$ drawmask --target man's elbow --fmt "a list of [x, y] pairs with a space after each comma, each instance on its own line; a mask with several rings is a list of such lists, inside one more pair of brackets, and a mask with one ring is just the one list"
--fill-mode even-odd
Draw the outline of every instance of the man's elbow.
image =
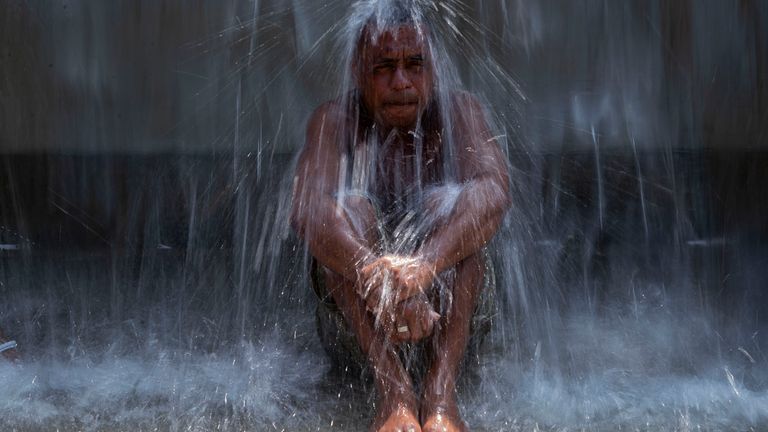
[[508, 183], [503, 181], [500, 176], [489, 176], [482, 179], [478, 179], [477, 187], [470, 193], [466, 196], [469, 200], [471, 207], [479, 209], [485, 214], [489, 221], [501, 220], [511, 204], [510, 192]]
[[505, 185], [500, 187], [497, 198], [495, 201], [494, 206], [495, 219], [500, 223], [503, 219], [506, 213], [512, 205], [512, 201], [510, 196], [509, 187]]
[[289, 222], [291, 227], [298, 236], [303, 239], [305, 237], [306, 229], [306, 220], [305, 213], [302, 209], [300, 204], [294, 202], [289, 218]]
[[512, 204], [509, 176], [505, 173], [500, 173], [492, 177], [491, 186], [489, 189], [488, 200], [494, 210], [502, 217], [511, 206]]

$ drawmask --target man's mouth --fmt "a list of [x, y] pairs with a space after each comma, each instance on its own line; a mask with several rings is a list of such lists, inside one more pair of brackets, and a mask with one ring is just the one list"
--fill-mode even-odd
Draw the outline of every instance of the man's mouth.
[[401, 116], [410, 116], [414, 114], [418, 109], [418, 102], [405, 100], [406, 101], [393, 101], [385, 104], [384, 109], [392, 115], [400, 117]]
[[396, 103], [390, 103], [384, 105], [384, 109], [391, 115], [398, 117], [406, 116], [410, 116], [414, 115], [417, 111], [418, 107], [418, 103], [412, 102], [398, 102]]
[[406, 96], [401, 98], [393, 98], [385, 101], [384, 106], [393, 106], [397, 107], [417, 105], [419, 101], [417, 97]]

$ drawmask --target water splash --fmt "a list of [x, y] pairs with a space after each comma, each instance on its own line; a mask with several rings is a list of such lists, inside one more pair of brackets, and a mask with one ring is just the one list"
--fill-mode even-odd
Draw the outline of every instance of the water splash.
[[[11, 108], [25, 108], [15, 97], [24, 93], [40, 110], [68, 107], [27, 129], [10, 114], [3, 150], [89, 153], [106, 159], [75, 159], [29, 171], [50, 184], [37, 198], [51, 206], [30, 206], [18, 181], [29, 173], [4, 161], [1, 177], [11, 191], [0, 207], [0, 270], [0, 324], [23, 344], [24, 366], [0, 365], [0, 409], [4, 428], [95, 430], [110, 428], [189, 430], [272, 428], [276, 430], [359, 429], [367, 424], [369, 395], [326, 375], [325, 356], [314, 337], [313, 305], [301, 252], [288, 228], [290, 154], [302, 145], [304, 119], [318, 104], [353, 88], [349, 67], [355, 26], [346, 26], [350, 2], [262, 1], [174, 4], [167, 14], [157, 2], [98, 4], [67, 2], [69, 9], [31, 10], [49, 32], [12, 67], [32, 71], [11, 88], [0, 82]], [[415, 10], [431, 23], [443, 92], [464, 88], [486, 104], [495, 135], [512, 162], [514, 208], [490, 249], [495, 258], [501, 297], [490, 352], [478, 360], [479, 382], [465, 384], [461, 396], [469, 421], [480, 430], [746, 430], [766, 425], [765, 360], [757, 335], [762, 328], [750, 298], [718, 296], [736, 278], [760, 286], [765, 251], [727, 233], [710, 236], [711, 206], [702, 170], [677, 150], [721, 145], [718, 137], [760, 137], [758, 103], [766, 6], [761, 3], [700, 2], [678, 12], [657, 1], [641, 5], [604, 2], [568, 3], [420, 1]], [[34, 238], [43, 225], [73, 230], [61, 220], [81, 226], [108, 249], [99, 253], [47, 250]], [[711, 255], [728, 254], [736, 271], [715, 275], [717, 289], [710, 288]], [[129, 162], [112, 155], [172, 152], [171, 160]], [[399, 250], [412, 250], [418, 229], [396, 235]], [[124, 190], [114, 184], [126, 167], [138, 169]], [[386, 2], [360, 2], [353, 14], [386, 7]], [[63, 215], [55, 225], [40, 217], [50, 208]], [[194, 153], [213, 152], [215, 163]], [[689, 23], [689, 36], [675, 36]], [[26, 50], [33, 37], [17, 45]], [[729, 120], [728, 113], [751, 122]], [[722, 299], [737, 304], [726, 310]]]

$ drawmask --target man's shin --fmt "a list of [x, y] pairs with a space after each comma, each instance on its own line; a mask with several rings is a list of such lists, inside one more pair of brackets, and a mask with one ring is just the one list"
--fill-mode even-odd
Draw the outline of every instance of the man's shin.
[[435, 330], [430, 349], [431, 364], [428, 372], [425, 390], [436, 396], [440, 395], [447, 396], [454, 391], [456, 379], [471, 335], [471, 322], [482, 287], [485, 261], [483, 254], [479, 253], [471, 256], [459, 263], [455, 269], [455, 275], [446, 288], [451, 290], [451, 300]]

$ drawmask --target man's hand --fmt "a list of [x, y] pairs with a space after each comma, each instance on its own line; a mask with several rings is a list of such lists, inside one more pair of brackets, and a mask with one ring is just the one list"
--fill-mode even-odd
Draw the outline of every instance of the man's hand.
[[416, 342], [432, 335], [435, 323], [440, 319], [441, 315], [435, 312], [427, 296], [422, 293], [401, 302], [395, 307], [394, 328], [394, 332], [390, 333], [393, 340], [399, 343], [406, 342]]
[[433, 266], [421, 259], [394, 255], [389, 255], [379, 258], [364, 267], [359, 272], [361, 284], [359, 288], [359, 293], [366, 303], [367, 309], [375, 315], [378, 323], [386, 326], [396, 341], [416, 341], [431, 335], [434, 324], [440, 317], [432, 308], [425, 292], [432, 284], [434, 276]]
[[360, 280], [359, 294], [365, 299], [367, 307], [371, 312], [379, 309], [384, 305], [395, 305], [414, 296], [425, 292], [431, 285], [434, 278], [433, 266], [421, 259], [396, 255], [387, 255], [377, 259], [363, 267], [359, 272]]

